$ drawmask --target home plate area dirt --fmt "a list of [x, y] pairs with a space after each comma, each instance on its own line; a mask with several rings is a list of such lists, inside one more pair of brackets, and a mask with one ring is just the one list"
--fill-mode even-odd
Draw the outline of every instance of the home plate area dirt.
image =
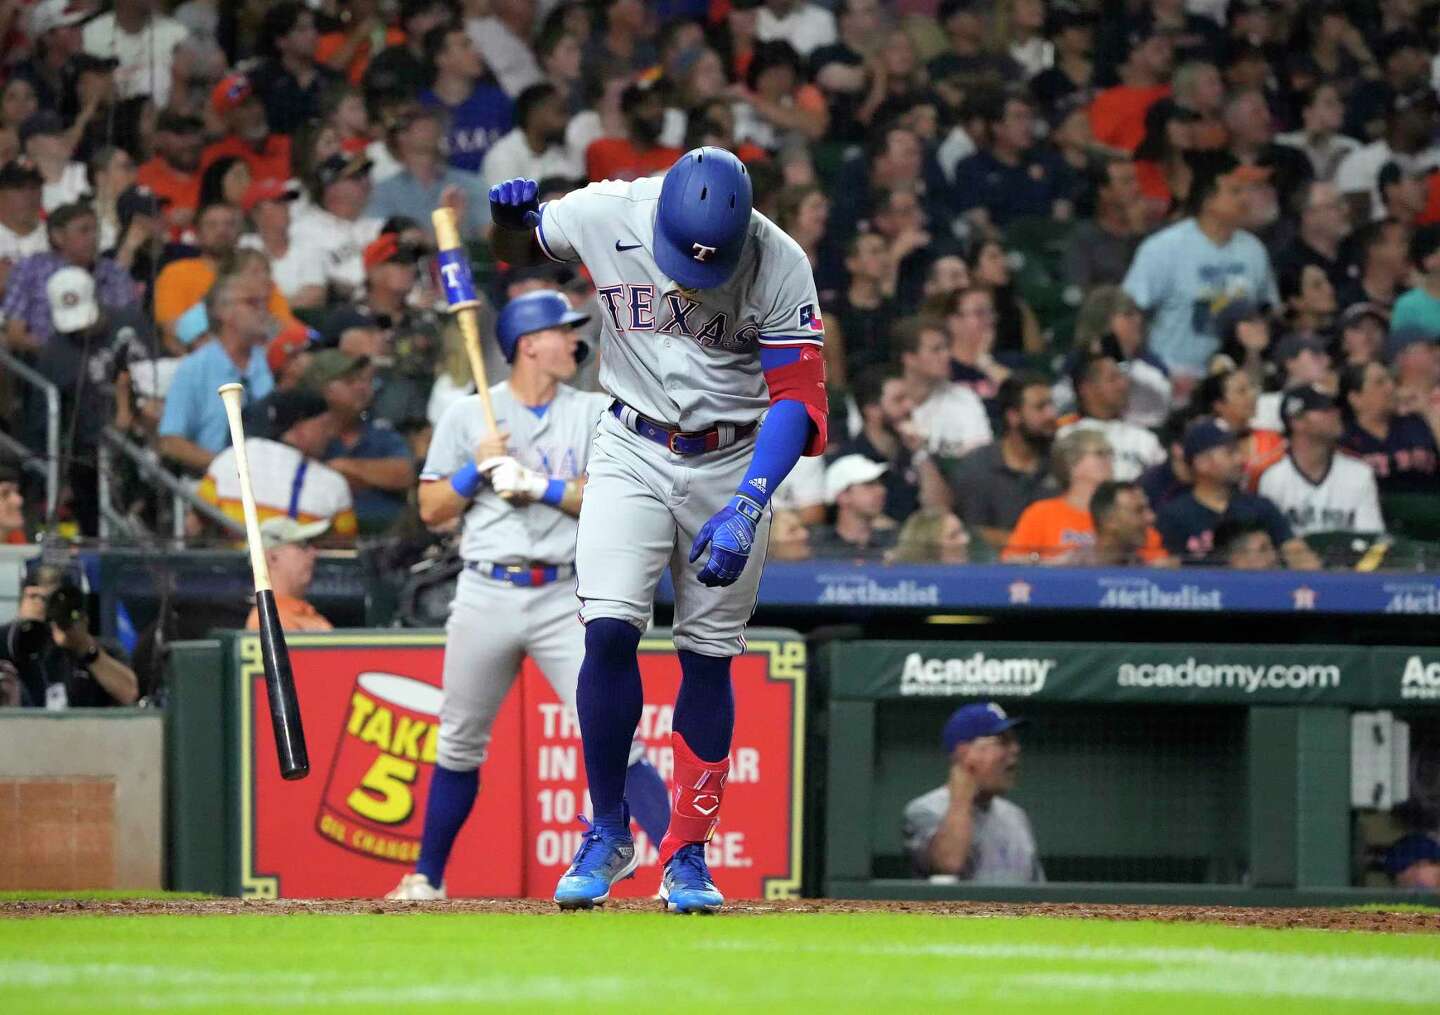
[[[1440, 910], [1429, 912], [1362, 910], [1335, 908], [1261, 908], [1255, 907], [1053, 904], [954, 903], [801, 899], [782, 901], [732, 901], [719, 917], [724, 918], [767, 916], [782, 918], [788, 914], [866, 913], [913, 914], [963, 918], [1042, 917], [1121, 921], [1154, 921], [1170, 923], [1208, 923], [1239, 927], [1289, 928], [1396, 933], [1440, 933]], [[585, 914], [563, 914], [548, 900], [512, 899], [469, 899], [422, 903], [369, 900], [250, 900], [220, 898], [212, 899], [79, 899], [0, 901], [0, 918], [79, 916], [189, 915], [410, 914], [418, 912], [550, 915], [559, 918], [585, 918]], [[604, 912], [656, 912], [660, 904], [651, 900], [626, 899], [609, 901]]]

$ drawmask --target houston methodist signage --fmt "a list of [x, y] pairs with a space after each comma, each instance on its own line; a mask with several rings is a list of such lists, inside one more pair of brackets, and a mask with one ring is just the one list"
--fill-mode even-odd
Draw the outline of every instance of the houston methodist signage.
[[[254, 897], [381, 897], [416, 861], [437, 747], [444, 636], [430, 632], [294, 635], [288, 639], [313, 769], [308, 779], [286, 783], [277, 769], [256, 637], [237, 637], [240, 724], [240, 883], [244, 895]], [[561, 705], [534, 664], [527, 659], [495, 723], [476, 807], [455, 845], [446, 878], [451, 897], [549, 897], [585, 831], [578, 818], [589, 810], [577, 717]], [[729, 898], [781, 898], [796, 895], [800, 886], [805, 674], [805, 643], [792, 633], [758, 630], [733, 666], [737, 718], [724, 814], [707, 856]], [[672, 769], [670, 739], [673, 701], [681, 678], [678, 661], [665, 632], [653, 632], [640, 645], [646, 699], [639, 731], [649, 757], [668, 782]], [[636, 830], [642, 861], [637, 875], [614, 889], [618, 897], [651, 896], [658, 887], [657, 847]]]

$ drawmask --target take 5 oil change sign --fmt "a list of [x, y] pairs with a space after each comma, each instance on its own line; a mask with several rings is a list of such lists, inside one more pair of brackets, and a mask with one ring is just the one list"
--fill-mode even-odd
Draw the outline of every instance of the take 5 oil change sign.
[[[258, 897], [380, 897], [414, 867], [438, 744], [443, 637], [434, 633], [293, 635], [288, 639], [313, 767], [310, 777], [293, 783], [281, 779], [275, 759], [256, 638], [237, 638], [240, 676], [240, 878], [243, 894]], [[584, 832], [578, 817], [589, 812], [580, 735], [574, 713], [559, 702], [534, 664], [528, 659], [497, 717], [475, 807], [455, 845], [445, 879], [450, 897], [549, 897]], [[756, 632], [733, 667], [737, 717], [724, 813], [708, 849], [709, 862], [731, 898], [784, 898], [799, 892], [803, 750], [804, 646], [793, 634]], [[671, 773], [670, 724], [680, 668], [668, 639], [648, 636], [640, 647], [646, 699], [639, 731], [648, 756], [668, 782]], [[642, 862], [637, 876], [615, 887], [616, 896], [652, 896], [659, 881], [655, 847], [635, 828]]]

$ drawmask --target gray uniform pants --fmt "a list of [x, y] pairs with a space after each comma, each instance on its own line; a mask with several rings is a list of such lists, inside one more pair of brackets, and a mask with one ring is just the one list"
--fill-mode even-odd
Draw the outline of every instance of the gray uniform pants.
[[579, 521], [576, 564], [582, 619], [587, 622], [604, 617], [626, 620], [644, 631], [651, 619], [655, 589], [663, 570], [669, 566], [675, 589], [674, 642], [677, 648], [717, 657], [730, 657], [744, 651], [743, 631], [754, 609], [768, 539], [770, 513], [763, 516], [746, 569], [733, 585], [719, 589], [701, 585], [696, 578], [709, 553], [709, 548], [694, 565], [687, 560], [692, 542], [702, 525], [727, 504], [747, 472], [754, 448], [753, 437], [725, 448], [695, 456], [679, 456], [630, 430], [608, 412], [601, 419], [588, 464], [588, 480]]
[[[521, 587], [467, 571], [462, 572], [447, 624], [447, 641], [443, 665], [443, 696], [437, 757], [441, 766], [458, 772], [477, 769], [485, 759], [494, 719], [518, 674], [523, 657], [528, 654], [536, 662], [562, 703], [573, 712], [580, 666], [584, 655], [584, 630], [576, 615], [578, 603], [571, 579], [536, 587]], [[637, 760], [644, 747], [638, 741], [632, 747], [631, 763]]]

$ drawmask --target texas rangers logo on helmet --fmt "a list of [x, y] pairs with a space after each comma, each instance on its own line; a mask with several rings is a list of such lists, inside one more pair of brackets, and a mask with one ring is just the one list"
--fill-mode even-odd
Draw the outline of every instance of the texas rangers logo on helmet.
[[692, 244], [694, 260], [705, 262], [716, 252], [717, 247], [709, 246], [696, 242]]

